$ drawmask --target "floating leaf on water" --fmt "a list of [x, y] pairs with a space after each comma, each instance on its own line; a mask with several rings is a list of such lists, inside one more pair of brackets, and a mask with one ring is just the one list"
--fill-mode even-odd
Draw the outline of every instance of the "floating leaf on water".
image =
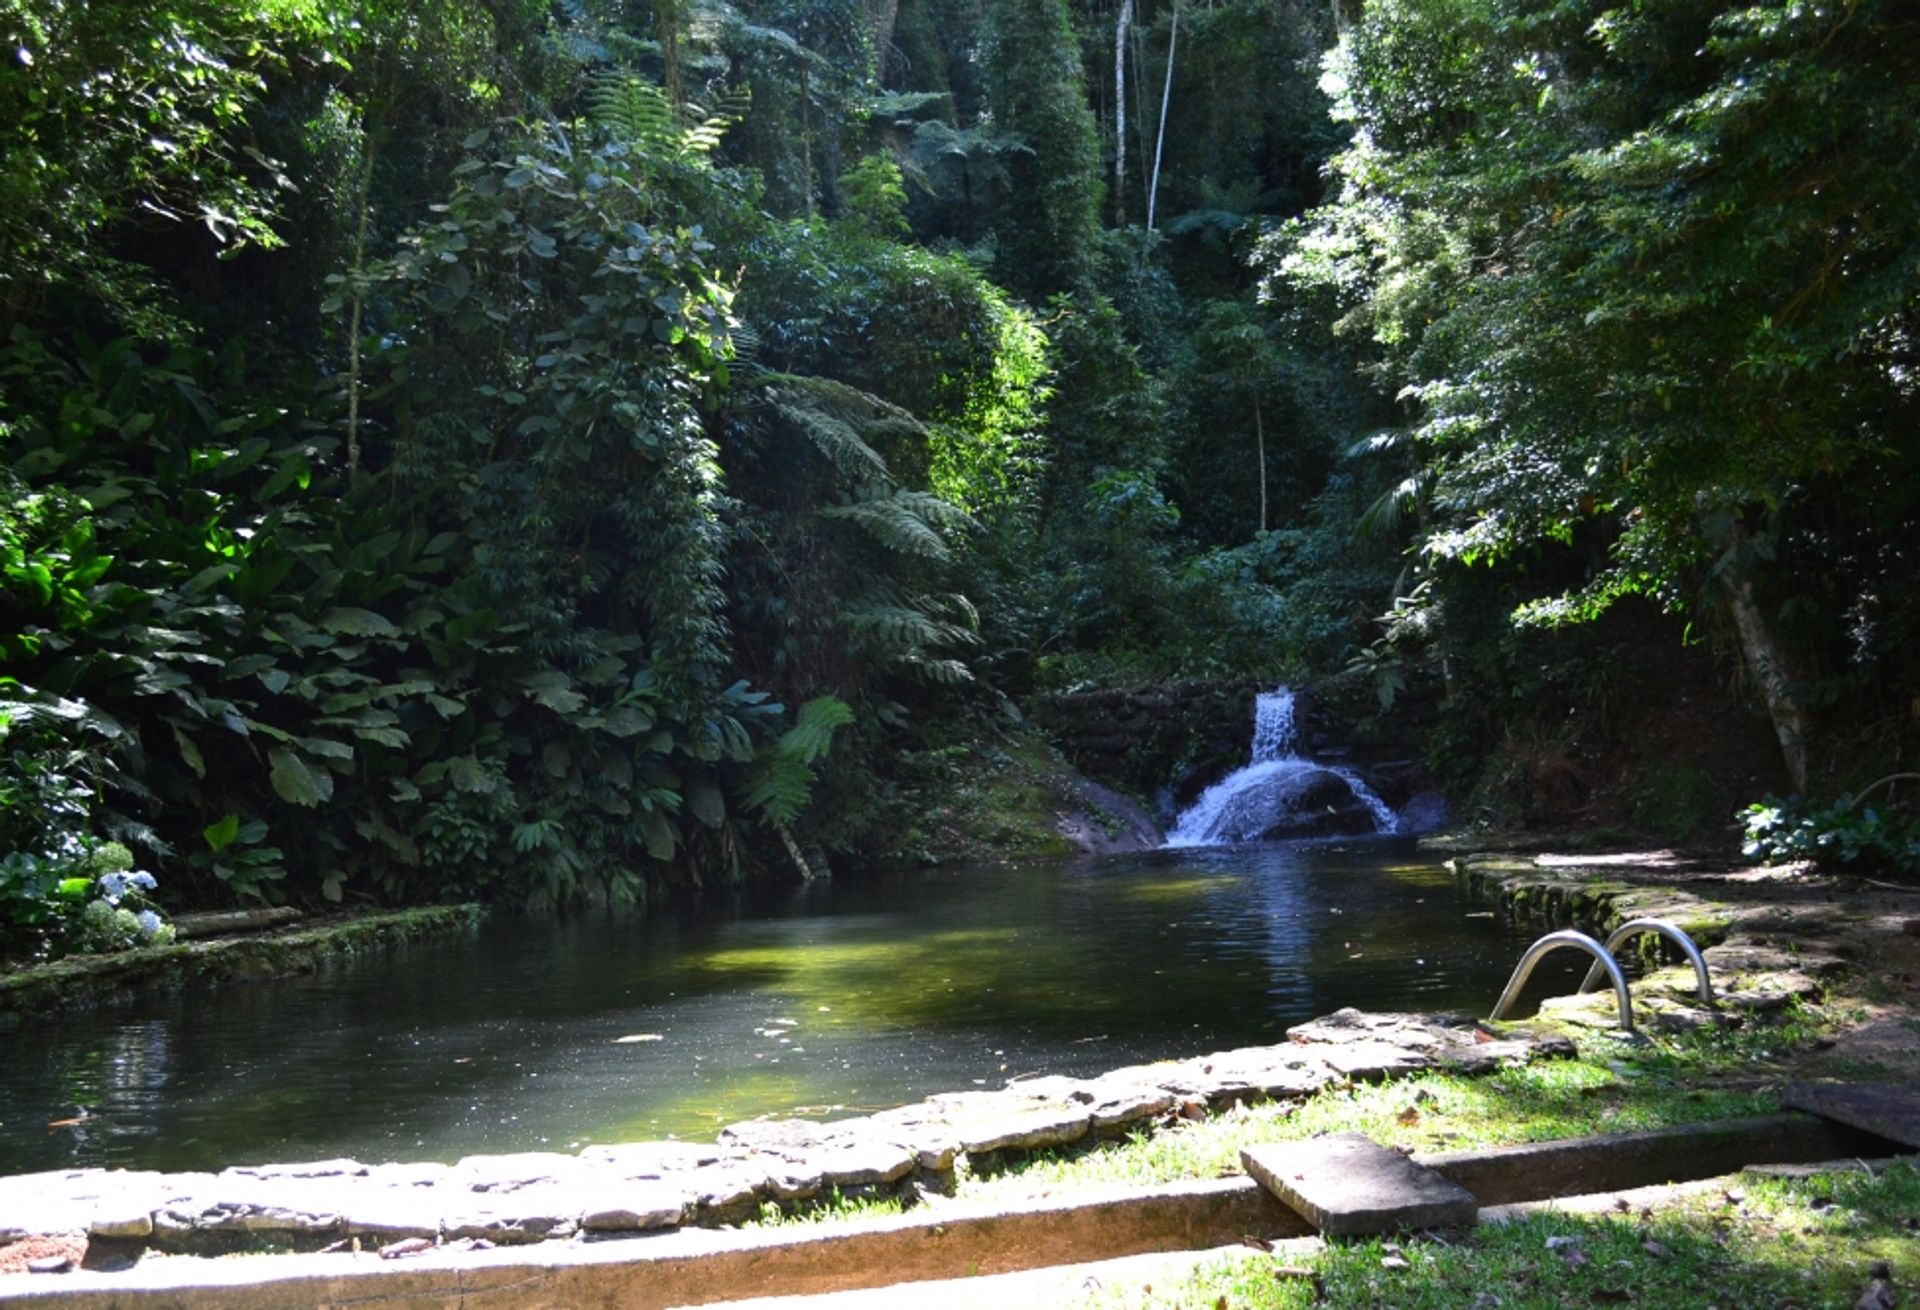
[[642, 1033], [622, 1036], [616, 1039], [614, 1044], [628, 1044], [658, 1042], [664, 1040], [664, 1035], [656, 1033]]

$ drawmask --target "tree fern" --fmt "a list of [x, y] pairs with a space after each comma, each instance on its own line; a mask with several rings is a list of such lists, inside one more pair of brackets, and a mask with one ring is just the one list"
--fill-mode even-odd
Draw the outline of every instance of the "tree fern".
[[850, 707], [833, 696], [822, 696], [806, 702], [797, 714], [794, 726], [786, 731], [774, 745], [777, 752], [810, 765], [829, 751], [835, 729], [852, 724], [855, 716]]
[[743, 117], [751, 102], [746, 89], [726, 90], [710, 104], [674, 105], [665, 90], [631, 71], [609, 70], [595, 77], [586, 97], [589, 115], [595, 124], [615, 138], [636, 148], [643, 157], [703, 158], [715, 151], [729, 128]]
[[965, 664], [942, 652], [952, 648], [978, 645], [977, 613], [968, 598], [951, 593], [905, 597], [886, 589], [878, 589], [843, 611], [841, 621], [876, 660], [893, 671], [923, 681], [952, 685], [972, 681], [972, 674]]
[[[853, 414], [839, 392], [847, 392], [883, 404], [856, 389], [821, 378], [784, 378], [767, 392], [769, 405], [778, 415], [799, 430], [842, 474], [856, 483], [883, 482], [890, 476], [886, 461], [867, 441], [861, 431], [872, 426]], [[905, 411], [898, 411], [906, 422], [919, 426]]]
[[618, 139], [637, 147], [644, 153], [659, 151], [679, 154], [680, 127], [665, 91], [632, 72], [608, 71], [595, 77], [587, 95], [588, 111], [594, 123]]
[[806, 806], [815, 777], [812, 764], [829, 752], [834, 731], [853, 722], [853, 712], [845, 703], [830, 695], [807, 701], [798, 711], [795, 724], [763, 751], [740, 794], [741, 801], [766, 821], [777, 826], [790, 824]]
[[939, 561], [949, 560], [951, 552], [942, 534], [918, 512], [912, 498], [926, 493], [905, 493], [895, 490], [820, 509], [821, 517], [854, 523], [880, 544], [897, 553]]

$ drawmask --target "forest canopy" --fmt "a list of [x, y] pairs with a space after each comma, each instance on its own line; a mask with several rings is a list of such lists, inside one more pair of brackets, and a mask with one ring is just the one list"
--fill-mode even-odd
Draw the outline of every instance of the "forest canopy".
[[1766, 712], [1794, 788], [1831, 797], [1899, 764], [1913, 728], [1915, 334], [1919, 40], [1895, 0], [1637, 5], [1529, 0], [1075, 0], [487, 0], [0, 0], [0, 934], [71, 949], [73, 909], [105, 871], [138, 869], [165, 905], [496, 897], [545, 905], [788, 876], [893, 850], [896, 761], [1012, 724], [1033, 695], [1178, 678], [1359, 678], [1383, 715], [1415, 695], [1438, 706], [1429, 767], [1483, 801], [1516, 743], [1554, 735], [1594, 681], [1596, 631], [1617, 602], [1681, 615], [1661, 641], [1692, 640]]

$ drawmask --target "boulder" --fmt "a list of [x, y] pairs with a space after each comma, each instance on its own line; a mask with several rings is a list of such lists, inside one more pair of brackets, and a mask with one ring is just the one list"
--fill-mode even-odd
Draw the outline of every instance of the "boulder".
[[1297, 781], [1276, 795], [1271, 821], [1259, 832], [1258, 840], [1273, 840], [1365, 834], [1377, 831], [1373, 812], [1358, 798], [1345, 780], [1330, 771], [1312, 770], [1301, 773]]

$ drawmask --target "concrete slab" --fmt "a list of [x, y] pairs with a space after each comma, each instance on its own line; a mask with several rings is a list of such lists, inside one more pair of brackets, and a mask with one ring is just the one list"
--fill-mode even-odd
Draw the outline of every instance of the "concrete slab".
[[1464, 1152], [1423, 1154], [1418, 1161], [1472, 1192], [1485, 1206], [1535, 1200], [1731, 1173], [1753, 1163], [1822, 1160], [1857, 1154], [1880, 1154], [1869, 1137], [1853, 1129], [1803, 1114], [1786, 1113], [1733, 1120], [1715, 1121], [1633, 1133], [1542, 1142]]
[[1911, 1148], [1920, 1148], [1920, 1091], [1878, 1083], [1801, 1083], [1789, 1085], [1782, 1093], [1782, 1103], [1789, 1108], [1802, 1110]]
[[1248, 1173], [1326, 1235], [1354, 1236], [1423, 1228], [1470, 1226], [1477, 1220], [1478, 1203], [1470, 1192], [1436, 1173], [1356, 1132], [1319, 1138], [1244, 1148], [1241, 1156]]
[[801, 1296], [780, 1296], [719, 1303], [727, 1310], [894, 1310], [906, 1303], [918, 1310], [976, 1310], [983, 1305], [998, 1310], [1051, 1310], [1092, 1300], [1104, 1310], [1127, 1310], [1165, 1303], [1154, 1296], [1154, 1288], [1171, 1286], [1201, 1269], [1302, 1263], [1325, 1248], [1319, 1238], [1295, 1238], [1274, 1242], [1269, 1249], [1240, 1244], [1187, 1251], [1161, 1252], [1005, 1274], [893, 1284], [884, 1287]]

